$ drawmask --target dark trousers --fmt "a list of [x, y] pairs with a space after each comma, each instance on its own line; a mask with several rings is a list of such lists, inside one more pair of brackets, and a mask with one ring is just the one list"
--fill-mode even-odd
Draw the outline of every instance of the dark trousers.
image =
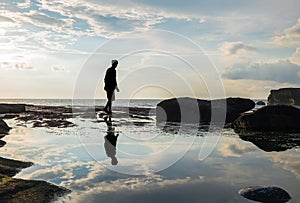
[[112, 112], [112, 103], [114, 90], [110, 91], [106, 90], [107, 96], [108, 101], [107, 102], [105, 107], [103, 108], [106, 110], [111, 114]]

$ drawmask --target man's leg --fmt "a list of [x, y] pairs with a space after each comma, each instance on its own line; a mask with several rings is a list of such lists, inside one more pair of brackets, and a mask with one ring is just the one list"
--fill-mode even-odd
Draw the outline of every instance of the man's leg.
[[112, 112], [112, 102], [110, 98], [108, 101], [108, 113], [111, 114]]
[[112, 99], [113, 91], [107, 91], [107, 98], [108, 100], [104, 109], [105, 112], [109, 114], [113, 113], [112, 112]]

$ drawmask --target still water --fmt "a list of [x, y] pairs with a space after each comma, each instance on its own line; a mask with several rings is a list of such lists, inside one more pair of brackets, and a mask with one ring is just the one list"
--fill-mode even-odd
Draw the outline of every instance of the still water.
[[[209, 202], [253, 202], [240, 196], [237, 191], [244, 187], [256, 185], [276, 185], [288, 191], [292, 198], [290, 202], [300, 202], [300, 153], [299, 148], [300, 134], [291, 134], [289, 140], [285, 137], [289, 135], [276, 136], [265, 134], [253, 135], [258, 139], [254, 139], [249, 135], [238, 134], [231, 129], [224, 129], [219, 133], [210, 133], [199, 130], [195, 130], [192, 126], [180, 132], [175, 125], [165, 130], [158, 128], [155, 123], [155, 116], [150, 119], [125, 118], [119, 117], [113, 119], [113, 127], [108, 127], [102, 119], [90, 119], [74, 118], [70, 120], [76, 123], [77, 127], [65, 128], [30, 128], [22, 125], [18, 126], [14, 119], [7, 120], [8, 124], [14, 128], [3, 140], [8, 143], [0, 149], [1, 156], [27, 161], [33, 161], [35, 165], [21, 171], [16, 177], [26, 179], [39, 179], [72, 189], [72, 193], [58, 200], [58, 202], [142, 202]], [[115, 152], [108, 152], [105, 143], [107, 136], [117, 136]], [[206, 148], [213, 149], [206, 158], [199, 160], [199, 153]], [[117, 160], [117, 165], [111, 165], [112, 157], [107, 157], [114, 153]]]

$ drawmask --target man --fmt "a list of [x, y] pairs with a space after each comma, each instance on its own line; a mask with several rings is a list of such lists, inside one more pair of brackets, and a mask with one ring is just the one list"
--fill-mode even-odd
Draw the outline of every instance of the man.
[[106, 106], [104, 107], [104, 111], [108, 114], [112, 114], [112, 101], [116, 100], [115, 99], [114, 92], [116, 89], [119, 93], [119, 90], [117, 85], [116, 74], [116, 70], [115, 70], [118, 64], [118, 61], [116, 60], [112, 60], [112, 65], [111, 67], [107, 69], [106, 74], [104, 80], [105, 85], [104, 88], [107, 94], [107, 98], [108, 100]]

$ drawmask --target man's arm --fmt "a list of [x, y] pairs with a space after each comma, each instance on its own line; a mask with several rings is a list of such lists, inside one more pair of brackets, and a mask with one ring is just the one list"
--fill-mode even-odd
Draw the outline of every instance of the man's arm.
[[117, 92], [121, 92], [120, 91], [118, 87], [116, 76], [116, 71], [114, 71], [114, 74], [116, 86], [115, 88]]

